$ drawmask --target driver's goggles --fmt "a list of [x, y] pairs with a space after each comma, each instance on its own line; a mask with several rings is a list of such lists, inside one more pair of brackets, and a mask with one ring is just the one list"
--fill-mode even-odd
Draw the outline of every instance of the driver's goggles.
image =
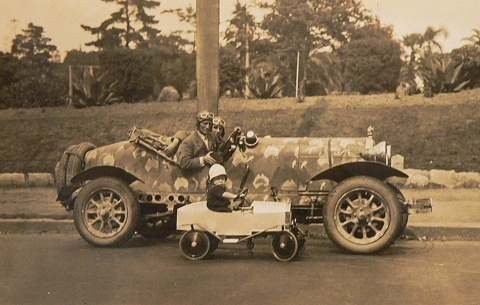
[[225, 126], [225, 121], [222, 119], [218, 118], [214, 118], [213, 120], [213, 124], [214, 126], [216, 125]]
[[198, 114], [198, 118], [203, 119], [212, 119], [214, 118], [214, 114], [210, 112], [202, 112]]

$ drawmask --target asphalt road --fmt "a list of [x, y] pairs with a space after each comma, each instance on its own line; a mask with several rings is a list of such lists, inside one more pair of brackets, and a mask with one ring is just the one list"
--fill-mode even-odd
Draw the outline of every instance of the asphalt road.
[[480, 242], [425, 242], [400, 240], [381, 255], [366, 256], [345, 254], [337, 250], [330, 241], [321, 239], [307, 240], [307, 250], [296, 260], [288, 263], [276, 262], [270, 251], [270, 239], [256, 240], [255, 254], [251, 256], [241, 247], [220, 248], [208, 259], [200, 261], [189, 261], [182, 257], [178, 245], [178, 238], [162, 241], [135, 237], [124, 247], [113, 249], [101, 249], [90, 246], [76, 234], [41, 235], [0, 235], [0, 304], [251, 304], [447, 304], [478, 304], [480, 276], [480, 261], [478, 257]]

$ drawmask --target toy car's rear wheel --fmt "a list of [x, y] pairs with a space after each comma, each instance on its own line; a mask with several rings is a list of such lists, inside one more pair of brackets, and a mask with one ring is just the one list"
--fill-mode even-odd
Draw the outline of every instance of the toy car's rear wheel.
[[210, 250], [210, 239], [206, 233], [202, 231], [195, 230], [191, 230], [184, 233], [179, 241], [179, 245], [183, 256], [188, 259], [193, 260], [198, 260], [202, 259], [208, 255]]
[[305, 250], [306, 246], [306, 234], [300, 229], [296, 227], [292, 229], [292, 231], [295, 235], [297, 239], [298, 243], [298, 249], [297, 256], [299, 255]]
[[386, 184], [374, 178], [362, 176], [348, 179], [340, 183], [331, 193], [324, 207], [323, 213], [325, 230], [331, 240], [339, 247], [349, 252], [364, 254], [376, 253], [387, 249], [396, 239], [403, 225], [404, 220], [401, 206], [395, 192]]
[[208, 236], [210, 240], [210, 247], [208, 255], [212, 253], [217, 249], [220, 242], [220, 240], [214, 236], [210, 234], [208, 234]]
[[296, 237], [292, 232], [288, 231], [281, 231], [273, 236], [272, 245], [272, 252], [274, 256], [277, 260], [286, 262], [291, 260], [297, 255], [299, 247], [298, 241]]
[[91, 181], [83, 187], [76, 199], [74, 210], [74, 222], [77, 230], [84, 240], [95, 246], [104, 247], [112, 247], [119, 246], [128, 241], [134, 234], [139, 215], [139, 208], [134, 195], [132, 191], [128, 185], [119, 179], [110, 177], [102, 177]]

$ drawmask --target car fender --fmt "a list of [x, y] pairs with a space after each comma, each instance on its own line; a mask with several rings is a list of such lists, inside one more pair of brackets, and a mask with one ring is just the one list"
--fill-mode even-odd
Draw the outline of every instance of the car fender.
[[75, 184], [80, 183], [100, 177], [106, 177], [104, 176], [114, 177], [118, 178], [125, 182], [129, 185], [137, 180], [143, 182], [143, 181], [134, 175], [121, 168], [113, 166], [96, 166], [87, 169], [81, 172], [72, 178], [71, 182]]
[[390, 177], [394, 176], [404, 178], [408, 178], [409, 176], [403, 172], [390, 166], [384, 164], [379, 162], [361, 161], [359, 162], [352, 162], [339, 165], [330, 168], [314, 176], [310, 181], [323, 180], [330, 180], [334, 181], [338, 183], [346, 179], [357, 176], [367, 176], [371, 177], [376, 178], [382, 181]]

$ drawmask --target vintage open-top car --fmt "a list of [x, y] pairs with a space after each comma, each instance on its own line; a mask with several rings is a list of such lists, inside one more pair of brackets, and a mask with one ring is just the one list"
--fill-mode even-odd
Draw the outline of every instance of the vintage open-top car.
[[[391, 177], [408, 177], [405, 173], [390, 166], [391, 158], [391, 147], [384, 142], [375, 145], [371, 133], [362, 138], [292, 138], [258, 137], [252, 132], [244, 133], [236, 127], [217, 156], [228, 172], [227, 186], [235, 188], [241, 184], [247, 164], [251, 172], [248, 178], [250, 200], [283, 202], [291, 205], [291, 216], [296, 222], [305, 224], [322, 223], [330, 239], [339, 247], [352, 253], [375, 253], [386, 249], [397, 239], [407, 225], [409, 209], [431, 210], [430, 201], [408, 202], [399, 190], [387, 181]], [[74, 210], [74, 221], [80, 235], [90, 244], [98, 246], [118, 246], [129, 240], [135, 232], [145, 236], [156, 236], [169, 235], [177, 229], [176, 215], [179, 208], [190, 203], [205, 200], [208, 167], [193, 171], [182, 170], [174, 158], [170, 158], [163, 150], [170, 139], [153, 137], [144, 130], [135, 128], [130, 131], [128, 140], [97, 148], [89, 142], [69, 147], [56, 167], [55, 172], [59, 201], [69, 210]]]

